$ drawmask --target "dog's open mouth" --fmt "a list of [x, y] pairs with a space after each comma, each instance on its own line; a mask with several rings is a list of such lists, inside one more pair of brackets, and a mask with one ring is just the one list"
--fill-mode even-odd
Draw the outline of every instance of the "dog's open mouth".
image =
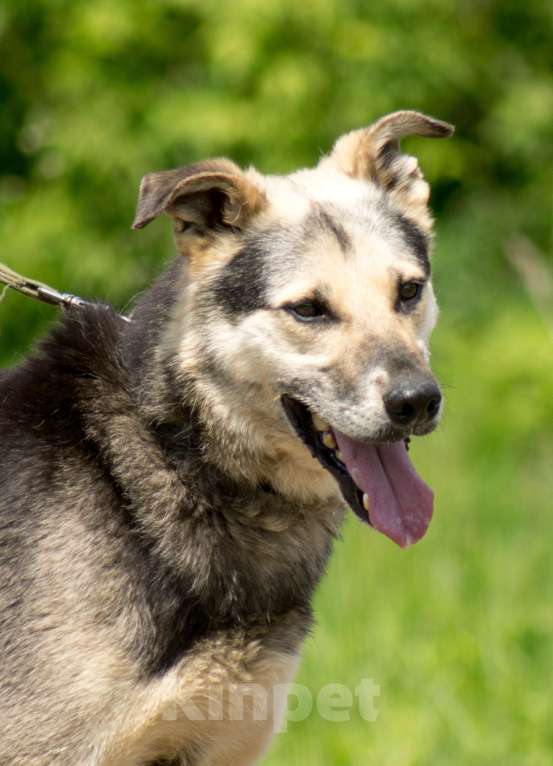
[[282, 396], [282, 403], [284, 410], [294, 429], [313, 455], [336, 479], [345, 500], [360, 519], [370, 524], [403, 548], [419, 540], [425, 533], [431, 520], [433, 509], [433, 492], [418, 475], [409, 458], [404, 441], [385, 443], [368, 443], [355, 440], [331, 428], [300, 402], [288, 396]]

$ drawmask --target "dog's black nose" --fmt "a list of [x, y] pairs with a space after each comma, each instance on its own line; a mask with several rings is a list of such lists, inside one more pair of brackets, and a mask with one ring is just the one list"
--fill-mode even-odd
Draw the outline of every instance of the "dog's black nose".
[[426, 381], [419, 384], [404, 384], [388, 391], [383, 398], [386, 411], [394, 424], [406, 427], [416, 421], [422, 423], [432, 420], [438, 413], [442, 399], [440, 391], [436, 383], [432, 381]]

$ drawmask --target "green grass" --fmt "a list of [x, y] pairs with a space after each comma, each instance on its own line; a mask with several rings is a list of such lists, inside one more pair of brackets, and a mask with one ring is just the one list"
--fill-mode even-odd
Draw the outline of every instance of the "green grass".
[[375, 722], [366, 722], [354, 711], [349, 722], [326, 722], [314, 712], [306, 721], [289, 723], [287, 732], [279, 734], [266, 763], [347, 766], [467, 766], [549, 766], [553, 760], [551, 673], [553, 666], [553, 582], [550, 542], [553, 537], [553, 398], [551, 394], [551, 344], [537, 317], [513, 310], [474, 334], [443, 325], [435, 340], [435, 366], [448, 382], [446, 416], [439, 432], [416, 443], [413, 456], [419, 469], [436, 491], [436, 511], [426, 539], [405, 552], [350, 518], [315, 603], [319, 627], [306, 645], [299, 680], [315, 693], [326, 684], [337, 681], [354, 689], [362, 678], [372, 678], [382, 689], [375, 703], [380, 715]]

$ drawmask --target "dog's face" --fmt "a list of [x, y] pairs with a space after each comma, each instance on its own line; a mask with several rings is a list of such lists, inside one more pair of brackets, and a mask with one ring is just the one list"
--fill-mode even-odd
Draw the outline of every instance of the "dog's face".
[[431, 516], [431, 496], [408, 462], [403, 442], [410, 434], [426, 434], [436, 426], [441, 410], [441, 393], [428, 365], [428, 341], [438, 313], [430, 279], [431, 219], [427, 208], [428, 190], [414, 158], [400, 154], [399, 138], [410, 133], [437, 137], [451, 134], [449, 125], [413, 112], [399, 112], [382, 119], [373, 126], [344, 136], [317, 168], [282, 177], [265, 177], [251, 170], [244, 173], [227, 160], [216, 160], [179, 170], [147, 176], [143, 182], [135, 226], [141, 227], [164, 210], [174, 217], [178, 249], [190, 262], [190, 281], [187, 288], [186, 309], [202, 332], [175, 344], [184, 365], [200, 367], [207, 360], [228, 389], [241, 392], [264, 429], [303, 442], [336, 481], [353, 510], [396, 541], [403, 546], [421, 536]]

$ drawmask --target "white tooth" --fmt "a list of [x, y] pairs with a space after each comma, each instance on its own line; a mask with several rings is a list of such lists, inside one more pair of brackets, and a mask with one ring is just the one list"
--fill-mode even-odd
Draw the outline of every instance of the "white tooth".
[[335, 449], [337, 445], [335, 440], [331, 432], [325, 431], [322, 437], [322, 441], [325, 446], [330, 449]]
[[321, 432], [328, 431], [330, 427], [328, 423], [317, 414], [315, 412], [312, 416], [312, 420], [316, 430]]
[[363, 505], [364, 509], [368, 512], [369, 510], [369, 498], [367, 494], [363, 494]]
[[345, 462], [343, 460], [343, 456], [340, 450], [336, 450], [335, 454], [338, 460], [340, 460], [341, 462]]

